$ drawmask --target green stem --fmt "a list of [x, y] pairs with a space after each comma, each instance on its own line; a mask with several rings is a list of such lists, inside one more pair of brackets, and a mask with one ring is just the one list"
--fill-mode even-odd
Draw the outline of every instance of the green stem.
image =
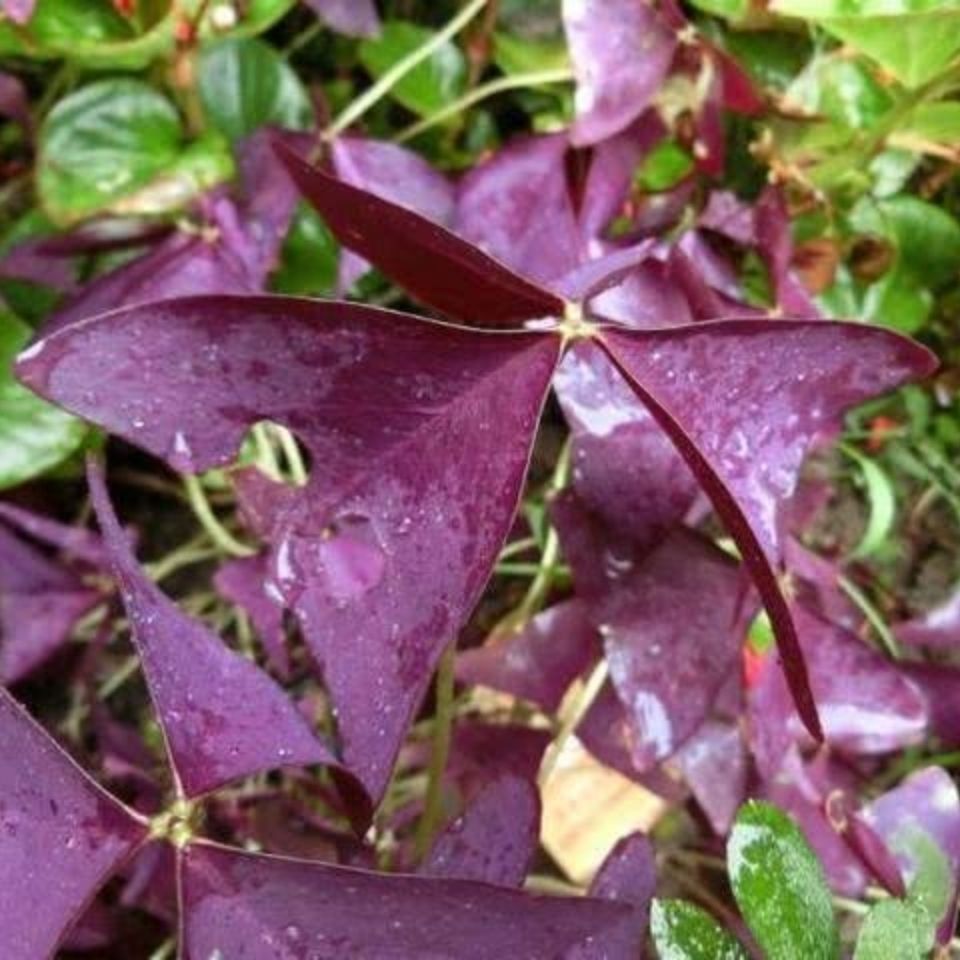
[[308, 478], [308, 473], [295, 437], [287, 428], [274, 424], [274, 431], [278, 439], [290, 472], [292, 482], [297, 486], [303, 486], [307, 484]]
[[415, 843], [415, 851], [418, 859], [422, 859], [430, 848], [442, 818], [442, 781], [449, 755], [452, 733], [454, 707], [454, 673], [456, 657], [456, 641], [451, 641], [439, 661], [436, 679], [436, 707], [434, 721], [433, 744], [428, 773], [428, 779], [424, 810], [418, 828]]
[[248, 557], [254, 555], [256, 551], [251, 547], [239, 541], [222, 525], [213, 512], [199, 479], [192, 475], [183, 475], [183, 484], [189, 502], [198, 520], [213, 542], [226, 554], [236, 557]]
[[477, 87], [459, 99], [449, 104], [442, 109], [405, 129], [396, 138], [396, 142], [403, 143], [444, 122], [489, 97], [510, 90], [573, 81], [573, 74], [571, 68], [555, 68], [549, 70], [537, 71], [499, 78]]
[[471, 2], [441, 30], [433, 35], [427, 42], [396, 63], [372, 86], [362, 95], [354, 100], [331, 124], [324, 133], [324, 139], [333, 140], [352, 125], [381, 99], [405, 76], [439, 49], [461, 30], [484, 8], [489, 0], [471, 0]]
[[863, 591], [848, 577], [841, 575], [837, 580], [842, 589], [861, 611], [874, 630], [880, 640], [882, 645], [891, 658], [900, 659], [901, 653], [897, 642], [888, 626], [879, 612]]

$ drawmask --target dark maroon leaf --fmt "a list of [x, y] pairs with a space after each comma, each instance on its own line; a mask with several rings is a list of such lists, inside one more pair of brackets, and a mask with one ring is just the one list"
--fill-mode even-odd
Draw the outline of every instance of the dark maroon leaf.
[[74, 572], [47, 559], [44, 555], [0, 525], [0, 683], [13, 684], [22, 680], [48, 661], [68, 640], [76, 622], [103, 598], [99, 591], [86, 586]]
[[485, 645], [462, 653], [458, 656], [456, 672], [459, 681], [469, 684], [479, 684], [533, 702], [548, 712], [555, 712], [570, 684], [594, 662], [600, 653], [599, 637], [582, 600], [572, 599], [543, 611], [518, 630], [491, 636]]
[[505, 887], [520, 887], [539, 844], [540, 820], [540, 798], [536, 787], [531, 781], [506, 774], [494, 780], [471, 800], [464, 813], [445, 828], [434, 844], [419, 872], [426, 876], [479, 881]]
[[630, 910], [619, 904], [595, 899], [539, 897], [489, 885], [458, 880], [384, 875], [302, 861], [251, 855], [199, 843], [187, 849], [182, 856], [184, 960], [206, 960], [220, 952], [224, 957], [273, 960], [282, 955], [365, 960], [411, 960], [430, 957], [439, 960], [500, 960], [511, 957], [630, 960], [639, 947], [633, 935]]
[[[298, 433], [313, 457], [311, 485], [298, 492], [271, 535], [275, 586], [297, 615], [334, 698], [345, 757], [375, 798], [385, 786], [398, 746], [442, 648], [456, 634], [482, 590], [514, 515], [541, 406], [556, 362], [560, 338], [534, 334], [488, 335], [365, 307], [274, 297], [184, 299], [108, 315], [40, 341], [20, 369], [25, 381], [41, 393], [183, 469], [202, 470], [230, 461], [250, 426], [261, 419], [278, 420]], [[169, 356], [186, 358], [171, 366]]]
[[215, 587], [221, 595], [241, 608], [248, 614], [257, 630], [271, 666], [282, 679], [289, 679], [291, 669], [283, 624], [283, 607], [266, 587], [269, 581], [269, 568], [266, 558], [259, 556], [232, 560], [223, 565], [214, 578]]
[[0, 955], [11, 960], [30, 960], [51, 956], [73, 922], [84, 912], [99, 888], [146, 837], [146, 825], [91, 781], [36, 723], [22, 710], [4, 690], [0, 689], [0, 916]]
[[336, 763], [331, 753], [316, 737], [285, 693], [251, 662], [231, 651], [200, 623], [186, 616], [147, 579], [137, 564], [111, 506], [101, 471], [92, 465], [88, 471], [91, 495], [132, 626], [132, 631], [179, 786], [188, 798], [203, 794], [240, 777], [283, 766]]
[[454, 318], [487, 327], [510, 327], [529, 319], [563, 315], [564, 303], [558, 296], [519, 275], [444, 228], [413, 211], [351, 185], [309, 164], [280, 144], [277, 150], [304, 196], [318, 210], [339, 240], [399, 283], [418, 300]]
[[749, 762], [742, 732], [737, 723], [708, 720], [689, 738], [675, 755], [673, 761], [713, 829], [720, 836], [725, 836], [730, 829], [739, 808], [746, 798]]
[[897, 787], [872, 801], [861, 813], [864, 822], [884, 840], [896, 857], [908, 886], [921, 866], [916, 859], [918, 855], [913, 836], [918, 832], [926, 835], [947, 860], [952, 887], [947, 893], [948, 905], [939, 927], [937, 939], [943, 945], [953, 936], [957, 896], [957, 875], [960, 868], [960, 797], [951, 776], [940, 767], [928, 767], [910, 775]]
[[316, 12], [319, 18], [330, 27], [342, 33], [353, 36], [374, 36], [379, 31], [380, 23], [374, 0], [305, 0], [306, 5]]
[[[866, 755], [887, 753], [922, 741], [928, 725], [927, 703], [919, 687], [896, 666], [868, 647], [857, 637], [836, 626], [826, 623], [795, 605], [793, 613], [826, 741], [839, 751], [855, 755]], [[803, 740], [804, 730], [792, 708], [788, 691], [773, 657], [769, 657], [752, 692], [751, 711], [752, 724], [766, 739], [759, 742], [770, 743], [770, 738]], [[765, 750], [774, 761], [784, 746], [775, 742]]]
[[670, 66], [677, 43], [675, 32], [664, 23], [654, 6], [644, 0], [564, 0], [562, 8], [564, 25], [577, 80], [576, 117], [571, 136], [574, 143], [579, 146], [597, 143], [626, 128], [643, 112], [662, 83]]
[[894, 625], [893, 630], [898, 642], [914, 646], [922, 646], [936, 649], [960, 646], [960, 589], [957, 589], [950, 597], [941, 604], [919, 616]]
[[662, 543], [635, 570], [625, 571], [620, 588], [611, 591], [592, 611], [603, 638], [611, 679], [624, 706], [631, 728], [631, 751], [634, 768], [642, 772], [674, 753], [705, 720], [722, 686], [737, 666], [744, 625], [741, 609], [742, 585], [738, 566], [709, 542], [681, 528]]
[[573, 486], [587, 509], [640, 548], [658, 541], [667, 529], [686, 515], [698, 491], [696, 482], [671, 441], [604, 354], [592, 343], [576, 344], [564, 357], [553, 382], [572, 434]]
[[684, 456], [736, 540], [775, 626], [791, 688], [804, 722], [817, 738], [821, 732], [793, 622], [778, 580], [780, 553], [776, 511], [778, 502], [792, 495], [805, 451], [814, 437], [834, 427], [841, 411], [905, 381], [929, 374], [937, 362], [924, 348], [889, 331], [852, 324], [796, 321], [722, 320], [671, 330], [636, 331], [605, 329], [600, 342]]
[[827, 817], [845, 839], [850, 848], [892, 896], [902, 899], [908, 894], [900, 868], [887, 844], [858, 812], [851, 795], [840, 790], [836, 790], [826, 798], [824, 806]]
[[580, 261], [580, 236], [568, 185], [565, 161], [569, 145], [565, 133], [516, 139], [465, 175], [459, 186], [454, 227], [458, 234], [518, 272], [542, 283], [554, 281], [573, 270]]
[[0, 72], [0, 117], [4, 117], [16, 123], [23, 129], [24, 133], [30, 135], [32, 128], [32, 123], [28, 99], [25, 88], [19, 78], [9, 73]]
[[[455, 192], [452, 183], [416, 153], [392, 143], [367, 138], [343, 136], [334, 140], [329, 151], [334, 171], [340, 179], [353, 186], [417, 213], [432, 222], [448, 228], [454, 218]], [[369, 268], [369, 264], [358, 255], [346, 249], [341, 252], [339, 287], [342, 292], [348, 291]]]
[[590, 885], [589, 896], [624, 903], [633, 907], [636, 941], [642, 943], [648, 925], [650, 906], [656, 888], [656, 866], [653, 847], [648, 838], [639, 832], [622, 838], [608, 854]]

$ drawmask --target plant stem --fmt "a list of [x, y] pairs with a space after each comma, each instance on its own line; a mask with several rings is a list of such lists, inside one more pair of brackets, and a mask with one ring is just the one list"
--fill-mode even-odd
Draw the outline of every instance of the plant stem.
[[892, 632], [879, 612], [861, 589], [848, 577], [841, 575], [838, 579], [839, 585], [842, 589], [861, 611], [874, 630], [880, 640], [883, 647], [892, 659], [900, 659], [901, 652]]
[[433, 743], [428, 775], [427, 789], [423, 814], [419, 823], [415, 843], [415, 851], [418, 859], [422, 859], [429, 850], [442, 818], [442, 781], [449, 755], [452, 733], [454, 694], [454, 672], [456, 656], [456, 640], [449, 643], [439, 661], [436, 679], [436, 707], [434, 721]]
[[395, 139], [397, 143], [403, 143], [444, 122], [489, 97], [510, 90], [549, 84], [568, 82], [574, 80], [571, 68], [555, 68], [550, 70], [537, 71], [499, 78], [477, 87], [462, 97], [433, 114], [403, 130]]
[[183, 475], [183, 485], [193, 512], [211, 539], [223, 552], [235, 557], [250, 557], [257, 551], [238, 540], [222, 525], [213, 512], [199, 479], [192, 475]]
[[471, 2], [442, 29], [436, 33], [424, 44], [396, 63], [385, 73], [363, 94], [350, 103], [324, 132], [324, 139], [332, 140], [345, 131], [394, 87], [400, 80], [421, 63], [427, 59], [461, 30], [484, 8], [489, 0], [471, 0]]
[[566, 743], [590, 708], [608, 678], [609, 668], [607, 659], [603, 656], [595, 666], [579, 692], [566, 704], [561, 708], [559, 731], [545, 753], [538, 777], [538, 784], [542, 788], [546, 785], [554, 771], [560, 756]]
[[308, 479], [307, 470], [295, 437], [288, 429], [278, 424], [274, 424], [274, 432], [278, 439], [290, 472], [292, 482], [297, 486], [306, 486]]

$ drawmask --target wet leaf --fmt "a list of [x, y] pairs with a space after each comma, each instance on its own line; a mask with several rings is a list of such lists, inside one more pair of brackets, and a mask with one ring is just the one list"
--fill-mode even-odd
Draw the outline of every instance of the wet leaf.
[[753, 934], [771, 960], [835, 960], [840, 954], [831, 898], [820, 865], [796, 824], [776, 807], [752, 801], [741, 809], [729, 838], [727, 852], [729, 875], [736, 899]]
[[651, 933], [661, 960], [746, 960], [747, 955], [734, 938], [724, 931], [709, 915], [693, 904], [682, 901], [657, 899], [653, 903], [651, 918]]

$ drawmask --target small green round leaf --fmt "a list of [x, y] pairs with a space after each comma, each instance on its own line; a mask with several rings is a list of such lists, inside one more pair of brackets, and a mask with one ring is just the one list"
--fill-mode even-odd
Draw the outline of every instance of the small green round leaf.
[[661, 960], [747, 960], [747, 955], [738, 942], [724, 930], [705, 912], [688, 902], [676, 900], [655, 900], [652, 907], [650, 926], [652, 936]]
[[198, 87], [206, 118], [228, 139], [235, 140], [245, 137], [264, 125], [273, 125], [294, 129], [308, 129], [313, 123], [313, 112], [309, 96], [295, 73], [273, 48], [260, 40], [231, 38], [215, 43], [204, 50], [200, 60]]
[[15, 356], [24, 347], [30, 336], [30, 329], [11, 314], [0, 312], [0, 489], [9, 488], [41, 474], [60, 463], [77, 449], [88, 431], [84, 423], [42, 400], [14, 380], [12, 368]]
[[44, 122], [39, 139], [38, 190], [45, 212], [57, 223], [68, 224], [110, 207], [113, 203], [145, 186], [177, 159], [182, 143], [180, 117], [171, 102], [143, 81], [131, 79], [108, 79], [87, 85], [60, 101]]
[[797, 825], [779, 809], [766, 803], [750, 802], [742, 807], [728, 841], [727, 854], [731, 885], [746, 922], [770, 960], [833, 960], [838, 956], [839, 944], [830, 894], [821, 866]]
[[933, 945], [935, 924], [931, 924], [929, 916], [918, 904], [906, 901], [888, 900], [876, 904], [867, 915], [859, 934], [853, 960], [923, 960]]

